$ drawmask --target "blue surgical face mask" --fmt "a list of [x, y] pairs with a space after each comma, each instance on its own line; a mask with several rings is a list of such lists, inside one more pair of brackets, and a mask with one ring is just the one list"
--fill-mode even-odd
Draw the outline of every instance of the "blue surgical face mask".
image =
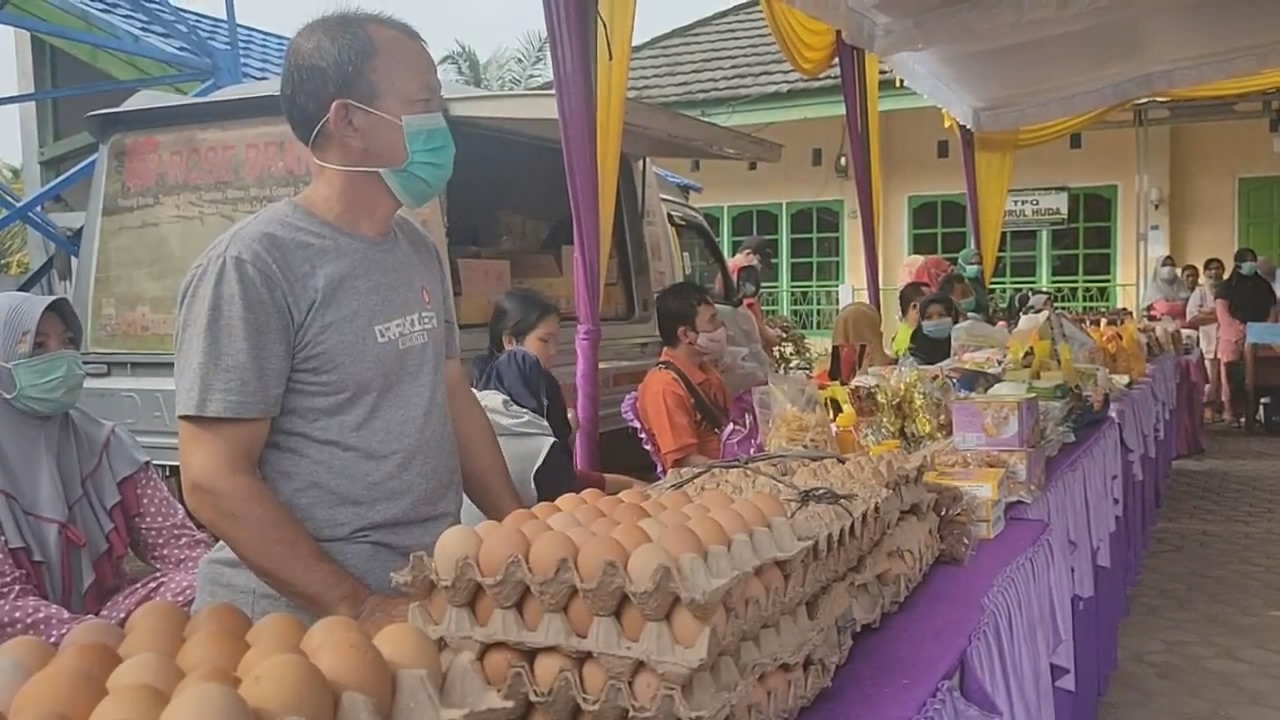
[[963, 274], [970, 279], [977, 279], [980, 275], [982, 269], [980, 265], [974, 265], [964, 264], [962, 266]]
[[[333, 170], [359, 172], [379, 172], [391, 191], [404, 207], [412, 209], [421, 208], [443, 193], [452, 174], [456, 148], [443, 112], [407, 115], [398, 119], [377, 110], [352, 101], [354, 106], [401, 126], [406, 150], [405, 164], [395, 168], [349, 167], [330, 164], [313, 157], [316, 164]], [[313, 132], [311, 139], [312, 145], [324, 121]]]
[[1239, 264], [1239, 271], [1242, 275], [1249, 276], [1254, 276], [1257, 272], [1257, 263], [1253, 261], [1246, 261]]
[[63, 350], [8, 363], [0, 363], [0, 368], [8, 369], [13, 381], [10, 389], [0, 389], [0, 396], [20, 411], [39, 417], [51, 417], [66, 412], [76, 405], [84, 385], [86, 375], [80, 354], [74, 350]]
[[954, 323], [953, 318], [941, 318], [939, 319], [922, 320], [920, 326], [925, 335], [934, 339], [942, 339], [950, 336]]
[[976, 299], [973, 295], [960, 300], [958, 302], [959, 309], [963, 312], [968, 313], [973, 312], [976, 306]]

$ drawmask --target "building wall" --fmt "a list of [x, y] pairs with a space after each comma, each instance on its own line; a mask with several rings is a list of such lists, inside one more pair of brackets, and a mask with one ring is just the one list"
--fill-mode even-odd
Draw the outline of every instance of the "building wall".
[[[1158, 208], [1149, 203], [1149, 190], [1140, 196], [1138, 132], [1128, 129], [1084, 132], [1081, 149], [1072, 150], [1067, 138], [1018, 152], [1012, 187], [1117, 185], [1116, 278], [1123, 304], [1135, 305], [1138, 276], [1144, 264], [1138, 240], [1143, 223], [1149, 228], [1149, 256], [1172, 252], [1179, 261], [1200, 263], [1209, 255], [1229, 256], [1235, 245], [1236, 177], [1280, 173], [1280, 154], [1273, 153], [1265, 121], [1253, 120], [1148, 129], [1144, 149], [1149, 186], [1159, 187], [1163, 198]], [[687, 161], [665, 160], [662, 165], [702, 183], [706, 191], [693, 199], [696, 204], [715, 205], [841, 198], [845, 201], [846, 283], [865, 288], [861, 238], [852, 181], [836, 177], [832, 163], [847, 145], [842, 118], [738, 128], [784, 145], [781, 163], [760, 165], [752, 171], [742, 162], [703, 162], [696, 173]], [[903, 258], [907, 255], [908, 197], [917, 194], [965, 192], [958, 142], [933, 108], [882, 113], [883, 206], [880, 251], [882, 286], [895, 287]], [[823, 167], [811, 167], [811, 148], [823, 148]], [[937, 158], [937, 141], [950, 139], [950, 157]]]

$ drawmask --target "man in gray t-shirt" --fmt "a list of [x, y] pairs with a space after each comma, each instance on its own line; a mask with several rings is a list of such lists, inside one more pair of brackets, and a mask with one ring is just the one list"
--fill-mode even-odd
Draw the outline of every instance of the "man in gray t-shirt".
[[298, 138], [309, 145], [315, 158], [314, 182], [296, 198], [266, 208], [217, 239], [196, 262], [180, 290], [175, 374], [183, 487], [191, 511], [224, 541], [200, 564], [196, 603], [233, 602], [255, 618], [280, 609], [308, 617], [336, 614], [359, 618], [370, 631], [405, 617], [406, 603], [389, 595], [389, 572], [404, 566], [411, 551], [431, 548], [441, 531], [458, 520], [463, 491], [489, 516], [500, 516], [520, 505], [495, 438], [460, 363], [456, 322], [444, 264], [433, 244], [414, 223], [397, 214], [401, 207], [421, 207], [442, 191], [452, 169], [453, 152], [435, 67], [417, 32], [400, 22], [377, 14], [342, 12], [316, 19], [296, 34], [286, 56], [281, 93], [286, 117]]

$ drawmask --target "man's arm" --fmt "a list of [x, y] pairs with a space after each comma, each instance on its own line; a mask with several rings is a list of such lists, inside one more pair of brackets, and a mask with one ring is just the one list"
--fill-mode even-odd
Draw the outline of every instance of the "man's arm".
[[187, 417], [178, 421], [181, 480], [187, 507], [205, 526], [228, 545], [253, 573], [276, 591], [316, 616], [335, 615], [358, 617], [372, 594], [356, 578], [336, 564], [263, 483], [258, 471], [258, 461], [270, 428], [270, 420], [227, 420]]
[[500, 519], [523, 504], [513, 485], [505, 460], [487, 415], [473, 392], [466, 372], [457, 358], [450, 358], [446, 363], [446, 377], [448, 404], [457, 444], [464, 492], [471, 501], [487, 518]]

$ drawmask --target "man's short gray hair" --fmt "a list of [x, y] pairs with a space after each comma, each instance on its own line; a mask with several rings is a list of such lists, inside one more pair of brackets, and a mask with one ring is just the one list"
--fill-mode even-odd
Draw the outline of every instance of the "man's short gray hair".
[[329, 13], [309, 22], [299, 30], [289, 44], [282, 69], [280, 94], [284, 114], [294, 135], [303, 143], [308, 143], [316, 129], [325, 118], [332, 103], [340, 99], [348, 99], [371, 106], [378, 98], [369, 72], [378, 49], [369, 28], [378, 27], [402, 34], [420, 43], [424, 42], [420, 34], [409, 24], [385, 13], [359, 10], [349, 10]]

